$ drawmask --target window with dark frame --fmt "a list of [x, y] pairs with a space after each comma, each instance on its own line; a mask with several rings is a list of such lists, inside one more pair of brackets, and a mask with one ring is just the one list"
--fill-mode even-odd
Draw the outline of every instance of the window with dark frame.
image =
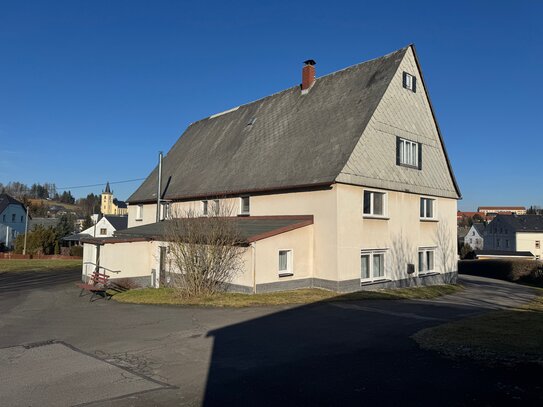
[[413, 91], [411, 92], [416, 93], [416, 77], [404, 71], [403, 74], [403, 87], [408, 90]]
[[202, 201], [202, 211], [204, 216], [207, 216], [208, 214], [208, 202], [209, 201], [206, 200]]

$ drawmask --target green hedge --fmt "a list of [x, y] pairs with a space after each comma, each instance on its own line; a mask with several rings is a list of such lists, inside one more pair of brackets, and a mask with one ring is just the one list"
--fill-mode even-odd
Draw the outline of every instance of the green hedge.
[[466, 274], [482, 276], [516, 282], [525, 282], [534, 283], [539, 285], [543, 285], [543, 265], [542, 261], [522, 259], [515, 260], [507, 259], [480, 259], [478, 260], [462, 260], [458, 262], [458, 269], [460, 274]]

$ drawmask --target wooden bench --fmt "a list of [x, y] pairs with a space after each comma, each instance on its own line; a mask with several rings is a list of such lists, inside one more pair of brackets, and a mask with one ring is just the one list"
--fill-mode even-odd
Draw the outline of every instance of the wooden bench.
[[108, 296], [107, 291], [109, 287], [109, 276], [105, 274], [98, 271], [94, 271], [91, 276], [89, 283], [81, 283], [75, 284], [81, 289], [80, 298], [86, 290], [92, 293], [90, 300], [91, 302], [96, 295], [100, 295], [106, 299], [110, 299], [111, 295]]

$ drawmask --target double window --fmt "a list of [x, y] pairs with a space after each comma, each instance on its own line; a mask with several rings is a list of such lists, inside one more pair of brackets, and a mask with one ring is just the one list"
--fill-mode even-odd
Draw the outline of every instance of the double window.
[[369, 251], [364, 251], [364, 249], [361, 253], [361, 281], [365, 282], [385, 279], [385, 250]]
[[365, 189], [363, 199], [363, 214], [365, 215], [382, 217], [386, 216], [386, 193], [381, 192], [366, 190]]
[[420, 218], [423, 219], [435, 219], [435, 199], [427, 198], [420, 198]]
[[279, 277], [283, 277], [293, 275], [293, 259], [292, 250], [279, 250], [279, 254], [278, 261], [279, 259], [278, 269]]
[[100, 235], [106, 235], [107, 233], [107, 229], [105, 228], [101, 228], [100, 231]]
[[419, 169], [422, 169], [422, 144], [413, 141], [398, 137], [397, 140], [397, 164], [399, 165], [406, 166]]
[[434, 272], [435, 270], [434, 260], [435, 254], [435, 248], [420, 248], [418, 254], [418, 272], [423, 273]]

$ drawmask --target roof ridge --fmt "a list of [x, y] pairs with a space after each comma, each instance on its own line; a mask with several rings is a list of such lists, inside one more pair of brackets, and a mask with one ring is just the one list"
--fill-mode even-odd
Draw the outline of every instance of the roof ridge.
[[[202, 118], [190, 123], [188, 127], [189, 127], [202, 121], [219, 117], [255, 103], [260, 102], [278, 95], [284, 93], [288, 92], [300, 87], [299, 84], [273, 93], [246, 103], [241, 104], [237, 106], [227, 109], [223, 111], [212, 114], [206, 117]], [[320, 80], [357, 67], [364, 64], [376, 61], [376, 60], [388, 58], [394, 54], [405, 50], [414, 44], [409, 44], [409, 45], [391, 52], [387, 54], [354, 64], [326, 74], [315, 78], [315, 83]]]

